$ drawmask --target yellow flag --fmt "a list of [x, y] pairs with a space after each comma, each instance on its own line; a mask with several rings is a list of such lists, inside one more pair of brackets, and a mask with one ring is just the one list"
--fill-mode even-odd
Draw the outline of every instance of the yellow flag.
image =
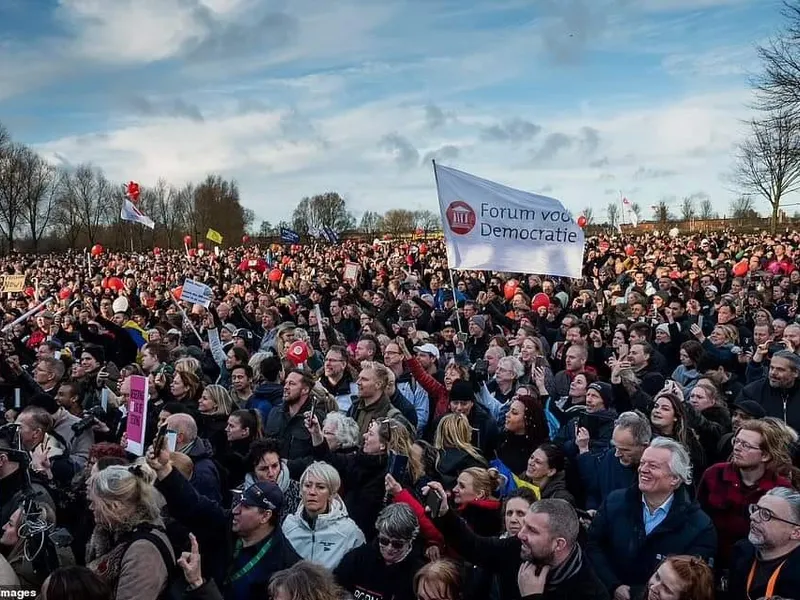
[[213, 229], [209, 228], [206, 238], [217, 244], [222, 244], [223, 238], [220, 233]]

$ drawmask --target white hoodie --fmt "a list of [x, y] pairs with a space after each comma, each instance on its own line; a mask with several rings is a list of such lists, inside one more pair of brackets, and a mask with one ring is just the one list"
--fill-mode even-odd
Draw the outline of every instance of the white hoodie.
[[353, 520], [349, 518], [345, 505], [338, 495], [331, 498], [329, 511], [317, 517], [313, 529], [303, 517], [303, 508], [302, 503], [294, 514], [288, 516], [283, 523], [282, 528], [284, 535], [301, 557], [332, 570], [337, 566], [347, 552], [365, 543], [365, 537]]

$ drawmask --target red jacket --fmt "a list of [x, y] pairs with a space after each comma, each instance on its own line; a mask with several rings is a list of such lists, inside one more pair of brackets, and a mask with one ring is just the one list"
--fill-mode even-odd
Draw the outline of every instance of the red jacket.
[[747, 489], [742, 482], [738, 469], [729, 462], [714, 464], [704, 472], [698, 490], [697, 499], [703, 510], [713, 520], [718, 536], [718, 548], [717, 563], [720, 568], [727, 568], [730, 564], [733, 547], [736, 542], [748, 536], [750, 523], [748, 505], [755, 504], [768, 491], [776, 487], [792, 487], [791, 481], [783, 477], [767, 471], [755, 487]]

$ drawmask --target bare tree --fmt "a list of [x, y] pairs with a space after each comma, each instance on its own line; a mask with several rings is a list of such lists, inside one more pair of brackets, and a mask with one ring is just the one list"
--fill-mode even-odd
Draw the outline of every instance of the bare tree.
[[609, 226], [614, 229], [616, 228], [619, 222], [620, 214], [620, 210], [617, 202], [610, 202], [606, 209], [607, 221]]
[[660, 223], [666, 223], [673, 220], [673, 216], [670, 210], [669, 205], [667, 200], [661, 199], [658, 204], [653, 206], [654, 216], [655, 220]]
[[73, 196], [74, 191], [70, 182], [71, 175], [66, 172], [60, 172], [58, 176], [58, 180], [56, 184], [56, 204], [53, 219], [60, 238], [65, 240], [69, 248], [74, 248], [81, 233], [82, 227], [82, 223], [77, 210], [77, 203]]
[[22, 213], [22, 205], [25, 192], [25, 163], [30, 150], [22, 144], [8, 143], [0, 148], [0, 228], [9, 245], [9, 249], [13, 249], [15, 237]]
[[429, 210], [419, 210], [414, 212], [415, 220], [415, 228], [421, 228], [427, 235], [427, 233], [441, 229], [441, 223], [439, 215]]
[[23, 189], [20, 208], [21, 212], [20, 218], [26, 224], [34, 251], [38, 250], [39, 242], [51, 224], [55, 209], [58, 187], [58, 176], [56, 168], [48, 163], [40, 156], [28, 148], [21, 161]]
[[586, 220], [586, 225], [588, 226], [594, 224], [594, 212], [592, 207], [588, 206], [583, 209], [582, 214]]
[[734, 170], [734, 180], [743, 192], [758, 194], [768, 202], [772, 209], [772, 233], [776, 232], [781, 201], [785, 195], [795, 191], [800, 187], [800, 121], [791, 113], [787, 111], [772, 114], [761, 120], [751, 120], [751, 134], [739, 147], [738, 154]]
[[[182, 233], [188, 230], [187, 224], [195, 188], [191, 184], [187, 184], [180, 188], [169, 186], [166, 194], [156, 193], [155, 221], [164, 228], [167, 246], [171, 247], [182, 237]], [[159, 189], [160, 179], [155, 188]]]
[[63, 183], [68, 186], [69, 190], [66, 198], [69, 202], [68, 210], [75, 212], [83, 230], [86, 234], [90, 245], [97, 241], [101, 227], [109, 222], [113, 200], [112, 196], [113, 192], [112, 187], [101, 170], [95, 169], [89, 165], [79, 165], [73, 173], [66, 174]]
[[682, 220], [687, 221], [694, 219], [696, 215], [695, 202], [695, 198], [692, 196], [687, 196], [683, 198], [681, 205], [681, 216]]
[[336, 232], [344, 231], [355, 227], [355, 220], [348, 211], [345, 199], [335, 192], [327, 192], [316, 196], [303, 198], [292, 213], [293, 230], [302, 235], [306, 235], [312, 229], [326, 227], [330, 227]]
[[389, 233], [396, 234], [407, 233], [413, 231], [415, 227], [415, 217], [413, 212], [405, 209], [393, 209], [386, 212], [383, 219], [385, 228]]
[[759, 216], [757, 214], [752, 196], [746, 195], [742, 195], [730, 201], [730, 217], [736, 219], [744, 219]]
[[757, 103], [761, 109], [770, 112], [797, 114], [800, 109], [800, 2], [784, 2], [782, 14], [785, 20], [785, 26], [778, 34], [757, 50], [764, 70], [754, 78], [754, 84], [759, 93]]
[[631, 204], [630, 209], [633, 214], [636, 215], [637, 221], [641, 222], [642, 211], [641, 206], [637, 203], [635, 202]]
[[710, 198], [706, 197], [701, 200], [699, 207], [699, 218], [703, 220], [708, 220], [714, 218], [713, 206]]
[[383, 218], [380, 214], [374, 211], [365, 211], [360, 221], [359, 230], [364, 233], [371, 235], [374, 235], [381, 232], [384, 227]]

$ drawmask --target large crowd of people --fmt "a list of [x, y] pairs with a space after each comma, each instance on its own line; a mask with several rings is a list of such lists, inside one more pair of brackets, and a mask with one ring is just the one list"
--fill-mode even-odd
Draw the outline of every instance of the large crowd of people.
[[[0, 261], [4, 275], [25, 275], [25, 289], [3, 294], [0, 377], [5, 423], [0, 429], [0, 585], [33, 590], [47, 600], [257, 600], [514, 600], [715, 600], [800, 599], [800, 471], [796, 470], [800, 424], [800, 233], [740, 234], [730, 231], [693, 235], [603, 236], [587, 239], [582, 280], [507, 273], [449, 271], [442, 240], [345, 241], [335, 245], [251, 245], [214, 252], [173, 250], [4, 256]], [[144, 452], [138, 457], [128, 439], [129, 399], [143, 377], [148, 386]], [[179, 301], [187, 278], [212, 289], [209, 306]]]

